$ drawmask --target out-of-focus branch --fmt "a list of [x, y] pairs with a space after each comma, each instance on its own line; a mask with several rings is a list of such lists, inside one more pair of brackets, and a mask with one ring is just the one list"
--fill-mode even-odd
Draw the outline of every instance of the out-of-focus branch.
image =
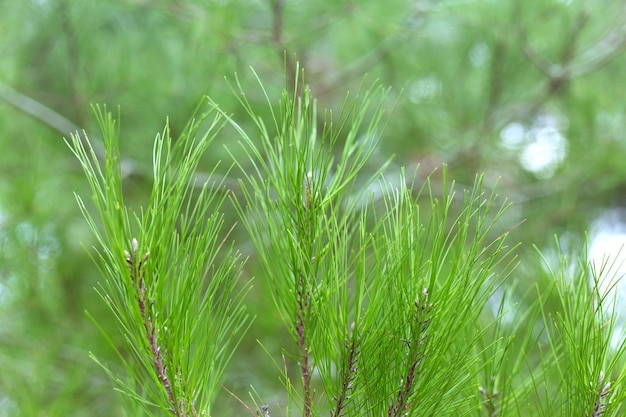
[[504, 91], [504, 68], [508, 46], [506, 42], [501, 40], [496, 43], [491, 63], [489, 90], [489, 94], [484, 116], [482, 129], [487, 130], [491, 129], [495, 121], [494, 116], [501, 103], [503, 91]]
[[61, 22], [61, 26], [66, 46], [68, 67], [68, 81], [71, 88], [71, 96], [78, 120], [79, 124], [85, 124], [86, 118], [85, 110], [86, 108], [83, 90], [80, 85], [81, 75], [81, 64], [80, 59], [81, 55], [78, 40], [79, 38], [76, 32], [70, 13], [68, 1], [59, 2], [59, 18]]
[[562, 65], [568, 65], [572, 62], [575, 57], [576, 47], [581, 34], [584, 28], [589, 20], [589, 13], [585, 10], [581, 10], [577, 17], [575, 22], [571, 29], [565, 45], [562, 51], [560, 61]]
[[579, 55], [579, 61], [572, 69], [572, 73], [574, 77], [578, 77], [600, 69], [612, 61], [612, 60], [626, 49], [626, 24], [622, 23], [617, 27], [613, 29], [604, 37], [581, 53]]
[[[68, 137], [72, 134], [77, 134], [85, 146], [87, 143], [87, 139], [82, 129], [71, 121], [48, 107], [0, 82], [0, 99], [19, 110], [30, 115], [50, 127], [59, 132], [64, 136]], [[104, 145], [99, 141], [91, 140], [91, 145], [99, 158], [104, 158]]]
[[532, 64], [548, 77], [546, 85], [546, 92], [547, 96], [558, 92], [574, 79], [600, 69], [611, 61], [626, 49], [626, 23], [622, 21], [617, 23], [614, 28], [610, 30], [608, 34], [579, 53], [576, 52], [580, 36], [589, 19], [589, 14], [583, 10], [579, 14], [570, 31], [567, 42], [563, 48], [559, 64], [554, 64], [540, 55], [526, 40], [524, 31], [520, 31], [523, 42], [523, 52]]
[[[88, 139], [83, 129], [67, 118], [41, 103], [21, 93], [0, 82], [0, 99], [11, 105], [18, 110], [30, 115], [41, 122], [60, 133], [64, 137], [69, 137], [74, 134], [78, 136], [85, 149], [92, 148], [100, 161], [104, 161], [106, 156], [104, 146], [101, 140], [93, 137]], [[141, 176], [136, 168], [136, 163], [129, 159], [124, 159], [121, 164], [124, 177], [132, 174]]]
[[402, 45], [407, 43], [411, 38], [413, 29], [410, 21], [397, 32], [385, 38], [375, 47], [365, 54], [352, 61], [350, 64], [344, 66], [329, 78], [329, 80], [323, 85], [318, 87], [315, 92], [318, 97], [323, 96], [332, 92], [354, 79], [358, 79], [370, 71], [372, 67], [388, 60], [394, 50], [398, 50]]
[[[626, 25], [620, 21], [614, 27], [605, 37], [586, 48], [584, 52], [577, 52], [581, 49], [579, 45], [582, 32], [589, 21], [589, 15], [586, 10], [582, 10], [572, 25], [557, 62], [552, 62], [536, 50], [529, 42], [525, 27], [517, 21], [516, 28], [523, 53], [531, 64], [546, 76], [539, 85], [538, 95], [530, 102], [524, 105], [510, 108], [502, 113], [506, 113], [499, 124], [504, 125], [513, 120], [528, 117], [533, 117], [550, 98], [564, 90], [574, 79], [599, 69], [608, 63], [620, 53], [626, 49]], [[517, 2], [518, 8], [513, 11], [514, 15], [518, 14], [522, 2]]]
[[298, 76], [297, 71], [296, 59], [288, 49], [284, 37], [284, 0], [271, 0], [272, 20], [272, 31], [271, 40], [281, 59], [283, 59], [285, 67], [284, 71], [287, 78], [288, 88], [296, 86], [295, 96], [300, 96], [301, 92], [301, 86], [296, 81]]
[[523, 51], [532, 64], [547, 76], [545, 88], [545, 96], [542, 101], [564, 89], [573, 78], [571, 69], [573, 61], [577, 58], [575, 53], [579, 39], [583, 29], [588, 21], [588, 13], [583, 9], [579, 14], [570, 31], [567, 41], [562, 50], [560, 59], [558, 63], [551, 63], [534, 50], [523, 35], [524, 46]]
[[[104, 146], [100, 138], [92, 136], [88, 139], [83, 129], [67, 118], [41, 103], [25, 95], [0, 82], [0, 100], [4, 101], [20, 111], [28, 114], [58, 132], [64, 137], [68, 137], [73, 134], [77, 135], [83, 145], [87, 149], [91, 147], [100, 161], [104, 161], [106, 157]], [[210, 174], [202, 172], [198, 172], [195, 176], [196, 183], [198, 188], [202, 187], [209, 178], [221, 186], [233, 190], [239, 189], [239, 185], [236, 180], [221, 176], [217, 173]], [[122, 174], [125, 178], [132, 175], [141, 178], [145, 178], [149, 175], [137, 168], [138, 164], [135, 160], [128, 158], [123, 158], [121, 162]]]

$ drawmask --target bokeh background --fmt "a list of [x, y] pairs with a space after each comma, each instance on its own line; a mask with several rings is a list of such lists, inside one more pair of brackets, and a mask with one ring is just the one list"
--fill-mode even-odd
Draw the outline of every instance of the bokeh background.
[[[180, 131], [206, 93], [245, 126], [249, 123], [225, 79], [237, 76], [258, 114], [269, 114], [264, 97], [250, 68], [255, 70], [271, 97], [277, 100], [284, 85], [292, 85], [296, 56], [320, 108], [340, 109], [345, 96], [375, 81], [391, 89], [386, 101], [390, 116], [372, 170], [394, 154], [390, 178], [405, 165], [411, 173], [419, 164], [418, 179], [446, 162], [449, 176], [461, 186], [471, 186], [477, 173], [484, 173], [488, 188], [498, 183], [499, 194], [513, 203], [502, 223], [502, 230], [511, 229], [512, 241], [522, 243], [518, 251], [522, 264], [515, 274], [522, 286], [532, 284], [541, 265], [533, 246], [548, 255], [555, 251], [555, 236], [563, 247], [581, 247], [599, 261], [621, 247], [626, 229], [626, 11], [623, 1], [607, 0], [3, 0], [0, 4], [0, 415], [33, 416], [123, 416], [122, 400], [100, 368], [88, 356], [88, 351], [115, 365], [115, 357], [85, 311], [114, 335], [115, 325], [93, 288], [100, 277], [86, 249], [95, 244], [75, 202], [74, 193], [89, 197], [82, 171], [62, 139], [77, 129], [84, 130], [97, 148], [101, 139], [89, 104], [105, 104], [114, 112], [120, 111], [126, 199], [138, 206], [149, 196], [152, 142], [168, 118], [174, 136]], [[250, 311], [258, 318], [234, 359], [224, 383], [244, 398], [251, 384], [270, 402], [279, 395], [278, 373], [257, 342], [258, 338], [280, 363], [279, 346], [289, 343], [259, 279], [250, 298]], [[208, 172], [222, 159], [218, 172], [224, 173], [240, 150], [235, 135], [225, 135], [210, 150], [201, 167]], [[225, 415], [245, 415], [245, 410], [225, 392], [219, 402]], [[241, 230], [235, 237], [246, 256], [253, 256]], [[236, 192], [236, 171], [229, 171], [226, 183]], [[589, 248], [579, 244], [588, 235]]]

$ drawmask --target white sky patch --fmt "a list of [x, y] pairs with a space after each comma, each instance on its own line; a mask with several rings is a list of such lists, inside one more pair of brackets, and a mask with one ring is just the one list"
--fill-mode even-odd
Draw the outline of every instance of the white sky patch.
[[561, 132], [561, 123], [558, 118], [550, 115], [542, 115], [537, 117], [531, 126], [527, 128], [523, 124], [516, 122], [511, 123], [504, 127], [500, 133], [501, 143], [504, 147], [517, 153], [519, 164], [527, 171], [531, 172], [539, 178], [549, 178], [553, 176], [560, 165], [565, 159], [567, 155], [568, 142]]
[[608, 293], [607, 303], [615, 302], [616, 330], [612, 343], [613, 347], [617, 347], [622, 340], [626, 322], [626, 265], [626, 209], [622, 208], [607, 211], [593, 222], [589, 250], [589, 257], [595, 270], [599, 277], [599, 288], [602, 294]]
[[469, 53], [469, 57], [471, 64], [475, 67], [482, 67], [487, 63], [490, 58], [491, 52], [487, 44], [482, 42], [476, 44], [470, 49]]
[[589, 256], [597, 272], [602, 271], [601, 289], [609, 292], [612, 281], [621, 280], [613, 291], [619, 302], [623, 303], [626, 299], [626, 282], [622, 282], [626, 277], [626, 209], [615, 209], [606, 212], [594, 221], [592, 226], [591, 241], [589, 251]]
[[433, 75], [421, 78], [414, 81], [409, 85], [408, 93], [410, 101], [415, 104], [419, 104], [434, 98], [440, 95], [442, 90], [441, 80]]
[[523, 144], [526, 132], [526, 129], [521, 123], [513, 122], [505, 126], [502, 130], [500, 134], [502, 145], [508, 149], [512, 150], [516, 150]]

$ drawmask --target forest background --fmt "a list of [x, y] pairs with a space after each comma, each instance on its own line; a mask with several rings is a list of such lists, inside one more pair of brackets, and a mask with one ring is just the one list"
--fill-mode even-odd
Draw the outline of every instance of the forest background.
[[[448, 178], [467, 188], [481, 172], [487, 187], [496, 185], [500, 197], [513, 202], [500, 224], [520, 246], [516, 251], [523, 265], [514, 272], [522, 286], [534, 285], [544, 268], [535, 246], [549, 259], [558, 248], [585, 251], [600, 262], [606, 248], [616, 253], [626, 232], [626, 82], [626, 11], [621, 1], [531, 0], [410, 1], [162, 0], [27, 0], [0, 2], [0, 307], [0, 410], [0, 415], [91, 416], [120, 415], [121, 401], [106, 374], [88, 356], [89, 350], [105, 360], [116, 358], [84, 310], [105, 326], [111, 316], [94, 289], [100, 278], [87, 250], [95, 241], [77, 206], [73, 193], [89, 195], [84, 173], [62, 138], [84, 129], [98, 150], [99, 130], [89, 104], [100, 103], [121, 111], [121, 146], [127, 203], [146, 201], [150, 190], [153, 140], [168, 118], [173, 135], [180, 133], [204, 94], [236, 118], [244, 113], [224, 78], [238, 78], [256, 112], [267, 115], [268, 109], [251, 68], [257, 73], [270, 95], [278, 98], [285, 85], [292, 86], [297, 58], [320, 108], [340, 109], [346, 94], [374, 80], [391, 89], [386, 99], [390, 110], [386, 129], [369, 168], [373, 172], [395, 154], [386, 177], [418, 167], [417, 182], [447, 163]], [[268, 350], [289, 343], [261, 280], [249, 296], [248, 309], [257, 317], [226, 372], [224, 384], [243, 397], [251, 384], [261, 390], [269, 403], [281, 400], [281, 389], [273, 366], [255, 340], [259, 339]], [[221, 136], [201, 161], [201, 171], [211, 171], [218, 161], [232, 161], [232, 152], [241, 152]], [[237, 174], [224, 162], [217, 169], [234, 193], [238, 193]], [[231, 235], [245, 257], [255, 257], [241, 227]], [[239, 403], [226, 392], [220, 393], [221, 408], [242, 414]], [[254, 258], [244, 271], [244, 278], [256, 275]], [[435, 173], [432, 189], [441, 190], [443, 178]], [[235, 223], [236, 213], [232, 209], [225, 222]]]

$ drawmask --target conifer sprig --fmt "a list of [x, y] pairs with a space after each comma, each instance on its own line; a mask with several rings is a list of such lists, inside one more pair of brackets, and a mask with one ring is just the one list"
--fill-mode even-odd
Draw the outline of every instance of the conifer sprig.
[[[230, 118], [230, 122], [242, 137], [247, 158], [236, 160], [242, 170], [241, 186], [244, 202], [235, 201], [245, 227], [249, 232], [271, 288], [273, 299], [292, 337], [296, 351], [288, 353], [299, 369], [300, 390], [291, 397], [299, 400], [302, 416], [317, 416], [327, 412], [334, 416], [396, 416], [435, 412], [445, 401], [466, 407], [465, 386], [472, 383], [474, 364], [479, 361], [474, 347], [481, 333], [475, 324], [490, 297], [501, 284], [512, 264], [505, 262], [511, 250], [504, 245], [504, 236], [491, 236], [491, 229], [504, 211], [496, 206], [497, 195], [484, 194], [480, 177], [472, 189], [463, 192], [463, 206], [455, 205], [453, 188], [443, 190], [442, 201], [420, 193], [430, 185], [409, 183], [403, 175], [391, 182], [381, 179], [379, 171], [372, 177], [362, 173], [377, 146], [383, 127], [384, 92], [374, 89], [359, 93], [353, 102], [347, 101], [338, 119], [325, 118], [324, 129], [318, 132], [317, 106], [303, 80], [298, 98], [284, 94], [272, 121], [257, 117], [239, 84], [235, 92], [259, 131], [252, 134]], [[421, 204], [426, 204], [427, 226], [423, 224]], [[294, 386], [286, 371], [283, 376], [285, 386]], [[466, 344], [457, 344], [461, 334]], [[375, 188], [379, 197], [373, 198]]]
[[98, 221], [81, 198], [77, 197], [80, 207], [99, 243], [98, 255], [103, 281], [98, 291], [117, 319], [121, 337], [109, 336], [123, 341], [123, 348], [118, 347], [120, 343], [111, 341], [126, 369], [121, 373], [115, 365], [99, 362], [118, 384], [118, 389], [138, 401], [150, 416], [159, 408], [177, 417], [192, 417], [208, 414], [225, 367], [249, 322], [242, 301], [248, 286], [237, 283], [241, 268], [237, 253], [224, 245], [223, 215], [219, 212], [227, 196], [208, 182], [197, 188], [194, 175], [201, 156], [223, 126], [223, 118], [212, 108], [189, 123], [177, 141], [171, 139], [168, 125], [155, 140], [153, 152], [154, 181], [150, 201], [137, 213], [124, 206], [118, 142], [119, 125], [105, 109], [94, 108], [105, 141], [106, 157], [104, 170], [100, 165], [93, 150], [74, 135], [70, 145], [83, 167], [92, 189]]
[[[322, 119], [303, 78], [298, 78], [292, 94], [285, 91], [276, 107], [260, 83], [270, 109], [271, 119], [259, 118], [238, 81], [232, 88], [257, 130], [252, 134], [209, 99], [210, 109], [189, 124], [177, 142], [171, 140], [168, 127], [156, 139], [153, 151], [154, 183], [149, 204], [136, 214], [123, 203], [117, 124], [109, 113], [96, 109], [107, 151], [103, 167], [93, 151], [74, 136], [71, 145], [87, 174], [101, 226], [79, 197], [79, 203], [100, 246], [97, 255], [104, 281], [98, 291], [117, 319], [122, 343], [109, 336], [125, 368], [125, 376], [108, 364], [100, 364], [124, 392], [151, 416], [157, 410], [179, 417], [209, 415], [219, 379], [248, 322], [242, 302], [247, 286], [238, 284], [240, 268], [237, 252], [227, 246], [220, 209], [228, 195], [207, 184], [197, 187], [193, 176], [201, 155], [227, 121], [240, 135], [245, 156], [234, 159], [241, 172], [241, 196], [232, 200], [253, 244], [272, 299], [294, 343], [281, 353], [284, 362], [278, 367], [287, 396], [286, 415], [345, 417], [443, 415], [617, 416], [626, 396], [622, 389], [626, 341], [617, 337], [616, 308], [601, 280], [607, 278], [583, 257], [576, 263], [561, 255], [557, 267], [545, 261], [543, 281], [526, 294], [517, 294], [509, 279], [517, 262], [503, 232], [495, 230], [509, 205], [494, 192], [485, 192], [482, 175], [463, 191], [446, 178], [445, 165], [437, 181], [444, 186], [435, 192], [432, 181], [408, 180], [403, 170], [398, 176], [382, 176], [386, 164], [367, 170], [383, 130], [385, 92], [375, 86], [346, 101], [337, 118], [327, 111]], [[253, 387], [255, 411], [244, 405], [252, 415], [270, 417], [270, 410]]]

